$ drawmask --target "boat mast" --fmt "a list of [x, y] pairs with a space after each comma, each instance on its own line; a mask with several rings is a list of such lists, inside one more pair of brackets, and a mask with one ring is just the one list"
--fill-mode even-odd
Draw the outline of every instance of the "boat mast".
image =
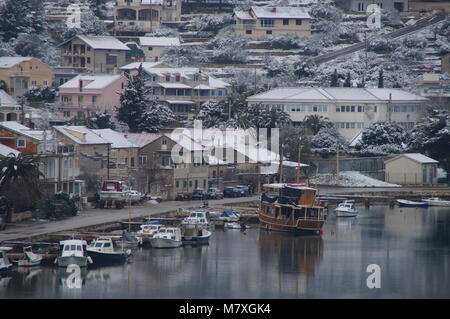
[[299, 184], [300, 182], [301, 163], [300, 161], [301, 153], [301, 146], [299, 142], [298, 153], [298, 159], [297, 157], [298, 163], [296, 178], [296, 183]]
[[280, 175], [279, 178], [279, 183], [283, 183], [283, 145], [281, 145], [280, 163], [279, 174]]

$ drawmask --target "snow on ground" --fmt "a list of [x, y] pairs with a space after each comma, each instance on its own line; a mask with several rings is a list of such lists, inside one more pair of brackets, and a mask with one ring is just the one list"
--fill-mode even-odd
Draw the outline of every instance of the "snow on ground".
[[[338, 175], [340, 175], [339, 182], [339, 186], [348, 187], [401, 187], [400, 185], [384, 182], [370, 177], [362, 174], [356, 171], [343, 171]], [[318, 185], [336, 185], [335, 175], [331, 174], [318, 174], [310, 179], [310, 183], [314, 186], [317, 182]]]

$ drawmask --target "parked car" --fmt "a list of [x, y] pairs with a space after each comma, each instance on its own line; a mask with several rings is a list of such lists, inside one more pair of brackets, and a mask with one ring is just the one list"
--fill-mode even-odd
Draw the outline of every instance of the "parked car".
[[194, 190], [192, 194], [191, 199], [196, 200], [202, 200], [207, 198], [207, 194], [205, 190], [201, 188], [198, 188]]
[[238, 185], [234, 188], [236, 188], [239, 194], [239, 196], [244, 197], [249, 196], [250, 194], [250, 190], [248, 186], [240, 185]]
[[192, 197], [191, 193], [185, 192], [180, 192], [176, 194], [175, 200], [178, 201], [191, 200], [191, 195]]
[[224, 190], [223, 195], [224, 193], [224, 197], [238, 197], [240, 196], [240, 192], [234, 187], [230, 187], [232, 186], [228, 187], [225, 187]]
[[0, 230], [4, 230], [6, 225], [5, 224], [5, 216], [1, 215], [0, 216]]
[[222, 192], [217, 188], [209, 188], [207, 191], [207, 198], [210, 199], [222, 199], [224, 196], [223, 192]]

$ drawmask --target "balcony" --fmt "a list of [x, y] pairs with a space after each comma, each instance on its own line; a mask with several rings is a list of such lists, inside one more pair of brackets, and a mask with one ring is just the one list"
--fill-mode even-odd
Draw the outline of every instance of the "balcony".
[[18, 71], [19, 72], [14, 71], [10, 71], [9, 74], [10, 77], [30, 77], [31, 75], [32, 74], [28, 72]]

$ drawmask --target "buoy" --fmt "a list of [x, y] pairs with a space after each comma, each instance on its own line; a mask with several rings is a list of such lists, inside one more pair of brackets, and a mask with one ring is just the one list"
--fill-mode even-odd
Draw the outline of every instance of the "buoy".
[[245, 232], [243, 232], [243, 235], [247, 235], [247, 233]]
[[320, 229], [319, 234], [322, 235], [323, 235], [323, 229]]

